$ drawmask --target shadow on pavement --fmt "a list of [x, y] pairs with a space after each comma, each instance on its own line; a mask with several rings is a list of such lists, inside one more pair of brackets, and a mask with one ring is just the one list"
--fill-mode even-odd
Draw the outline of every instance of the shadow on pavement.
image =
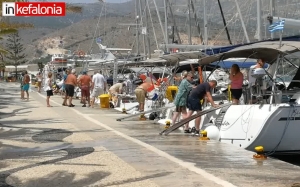
[[[85, 156], [90, 154], [94, 152], [95, 151], [93, 147], [87, 147], [83, 148], [70, 148], [59, 150], [62, 151], [66, 151], [67, 153], [68, 154], [60, 158], [56, 158], [51, 160], [40, 162], [24, 166], [8, 170], [0, 172], [0, 186], [3, 187], [11, 187], [11, 185], [7, 184], [6, 181], [7, 177], [8, 177], [14, 173], [27, 169], [33, 168], [41, 165], [54, 164], [59, 164], [56, 162], [60, 162], [76, 158]], [[81, 181], [87, 184], [91, 184], [96, 182], [97, 181], [102, 179], [100, 178], [99, 180], [99, 172], [94, 172], [98, 174], [97, 175], [93, 175], [94, 180], [90, 178], [87, 180]], [[64, 182], [68, 182], [69, 183], [68, 187], [69, 185], [76, 186], [83, 186], [82, 184], [80, 185], [76, 183], [80, 181], [74, 181], [72, 183], [71, 179], [67, 180], [69, 178], [66, 178]], [[29, 180], [28, 185], [26, 185], [23, 183], [19, 183], [19, 185], [22, 184], [22, 186], [33, 186], [31, 185], [40, 179], [36, 179], [32, 180], [34, 181], [30, 181]], [[48, 177], [52, 180], [50, 182], [55, 183], [55, 185], [49, 185], [52, 186], [57, 186], [62, 184], [56, 184], [56, 181], [52, 178], [50, 176]], [[39, 186], [46, 183], [44, 183], [40, 181], [37, 186]], [[12, 179], [17, 182], [19, 181], [16, 177]], [[47, 180], [49, 179], [44, 177], [40, 180]], [[33, 157], [39, 156], [40, 153], [36, 153], [38, 154]], [[26, 158], [30, 160], [30, 156]], [[109, 175], [109, 173], [107, 173], [105, 177]], [[57, 153], [53, 153], [51, 154], [56, 154], [57, 156]], [[67, 184], [63, 184], [64, 187]], [[71, 174], [74, 175], [75, 177], [75, 174]]]
[[[98, 171], [90, 173], [84, 177], [85, 178], [79, 180], [75, 180], [77, 174], [66, 171], [55, 171], [48, 175], [41, 178], [35, 178], [24, 183], [24, 182], [13, 176], [10, 176], [10, 181], [13, 181], [13, 184], [19, 186], [17, 185], [21, 185], [24, 187], [39, 187], [45, 185], [45, 186], [62, 187], [77, 187], [88, 186], [93, 184], [104, 179], [112, 173], [102, 171]], [[12, 187], [8, 185], [4, 187]]]

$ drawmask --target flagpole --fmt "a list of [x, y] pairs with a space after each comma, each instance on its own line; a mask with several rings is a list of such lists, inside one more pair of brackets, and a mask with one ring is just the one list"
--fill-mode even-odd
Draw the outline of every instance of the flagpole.
[[[273, 99], [276, 93], [275, 91], [275, 87], [276, 83], [275, 83], [277, 75], [278, 68], [281, 56], [281, 54], [279, 53], [277, 58], [276, 63], [275, 71], [273, 77], [272, 93], [270, 99], [270, 108], [272, 103], [273, 103]], [[280, 32], [279, 45], [279, 50], [282, 46], [282, 39], [284, 26], [283, 26]], [[271, 31], [272, 34], [275, 31]], [[284, 20], [282, 20], [279, 22], [283, 21], [284, 23]]]
[[280, 49], [282, 45], [282, 41], [283, 31], [282, 29], [280, 33], [279, 45], [279, 49]]

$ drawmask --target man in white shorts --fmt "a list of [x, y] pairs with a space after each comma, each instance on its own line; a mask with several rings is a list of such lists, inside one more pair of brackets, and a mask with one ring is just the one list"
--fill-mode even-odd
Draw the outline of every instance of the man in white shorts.
[[106, 89], [107, 85], [106, 81], [104, 77], [101, 73], [102, 73], [101, 71], [97, 71], [94, 73], [97, 73], [93, 76], [92, 81], [92, 87], [91, 85], [92, 92], [91, 97], [92, 95], [92, 100], [91, 105], [93, 109], [94, 106], [95, 98], [102, 94], [103, 94]]

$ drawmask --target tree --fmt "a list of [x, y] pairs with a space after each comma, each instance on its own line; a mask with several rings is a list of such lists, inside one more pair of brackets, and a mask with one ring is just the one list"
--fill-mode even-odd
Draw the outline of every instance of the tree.
[[7, 39], [6, 48], [6, 49], [8, 52], [5, 56], [7, 60], [8, 64], [14, 65], [16, 70], [16, 79], [17, 77], [17, 66], [26, 62], [25, 57], [27, 56], [23, 53], [24, 49], [22, 42], [21, 44], [21, 39], [17, 31], [16, 33], [10, 34]]

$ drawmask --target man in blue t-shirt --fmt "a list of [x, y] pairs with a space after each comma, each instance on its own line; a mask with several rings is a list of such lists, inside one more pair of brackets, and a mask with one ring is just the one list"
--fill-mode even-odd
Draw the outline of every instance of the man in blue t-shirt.
[[[202, 111], [202, 106], [200, 102], [205, 97], [206, 97], [213, 107], [217, 107], [218, 105], [215, 104], [212, 98], [211, 93], [211, 89], [216, 87], [218, 81], [212, 80], [211, 81], [200, 84], [195, 88], [191, 91], [188, 97], [187, 103], [187, 107], [189, 110], [187, 114], [186, 118], [190, 117], [195, 111], [198, 112]], [[199, 135], [200, 125], [201, 120], [201, 116], [195, 119], [195, 135]], [[185, 127], [185, 133], [191, 133], [188, 122]]]

